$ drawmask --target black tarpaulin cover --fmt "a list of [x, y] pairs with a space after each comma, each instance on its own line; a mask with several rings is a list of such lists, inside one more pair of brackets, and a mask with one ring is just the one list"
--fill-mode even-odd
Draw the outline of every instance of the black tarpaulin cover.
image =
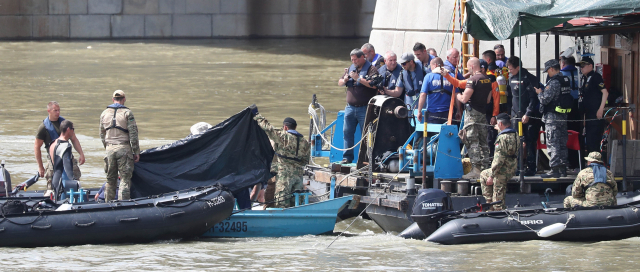
[[135, 164], [132, 180], [131, 197], [142, 197], [170, 192], [200, 186], [212, 185], [218, 182], [233, 191], [248, 187], [270, 178], [270, 168], [274, 153], [267, 135], [252, 118], [252, 113], [248, 108], [211, 128], [202, 134], [189, 136], [176, 142], [141, 152], [140, 161]]

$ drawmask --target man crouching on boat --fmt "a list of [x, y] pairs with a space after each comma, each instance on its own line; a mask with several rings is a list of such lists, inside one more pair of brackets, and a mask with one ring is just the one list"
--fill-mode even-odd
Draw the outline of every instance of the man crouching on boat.
[[272, 141], [274, 141], [274, 148], [276, 155], [277, 172], [276, 181], [276, 186], [274, 198], [276, 208], [286, 208], [294, 205], [295, 200], [292, 196], [293, 191], [303, 189], [303, 180], [304, 166], [309, 163], [310, 149], [310, 145], [308, 141], [304, 139], [303, 135], [296, 131], [297, 123], [293, 118], [288, 117], [284, 119], [282, 130], [277, 130], [259, 113], [256, 105], [250, 105], [254, 118]]
[[495, 129], [499, 131], [495, 144], [495, 148], [494, 157], [490, 169], [483, 170], [480, 175], [481, 186], [483, 195], [487, 203], [498, 201], [502, 201], [502, 203], [493, 206], [492, 210], [502, 210], [506, 208], [505, 199], [507, 185], [507, 181], [513, 177], [517, 168], [517, 154], [519, 146], [519, 141], [515, 130], [511, 128], [511, 124], [509, 115], [505, 113], [501, 113], [496, 117], [497, 121]]
[[614, 175], [604, 166], [599, 152], [591, 152], [586, 159], [588, 167], [580, 171], [575, 180], [572, 187], [572, 196], [569, 196], [564, 199], [564, 207], [567, 208], [579, 206], [585, 207], [600, 206], [613, 206], [617, 205], [617, 201], [616, 196], [618, 191], [616, 183], [614, 179]]

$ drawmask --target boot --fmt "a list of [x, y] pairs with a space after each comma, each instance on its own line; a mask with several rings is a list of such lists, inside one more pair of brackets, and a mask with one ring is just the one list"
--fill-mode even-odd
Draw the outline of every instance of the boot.
[[567, 170], [566, 166], [563, 165], [559, 167], [560, 175], [562, 177], [567, 177]]
[[524, 176], [535, 176], [536, 174], [536, 173], [535, 169], [529, 168], [524, 172]]
[[548, 171], [547, 173], [543, 174], [540, 175], [541, 178], [558, 178], [561, 176], [560, 172], [559, 167], [553, 167], [552, 170]]
[[480, 175], [481, 171], [475, 166], [474, 165], [472, 169], [469, 173], [462, 176], [462, 179], [476, 179], [480, 178]]

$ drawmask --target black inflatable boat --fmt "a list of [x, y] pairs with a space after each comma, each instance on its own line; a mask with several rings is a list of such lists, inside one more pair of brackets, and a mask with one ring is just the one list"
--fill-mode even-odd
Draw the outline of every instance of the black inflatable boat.
[[452, 211], [450, 197], [441, 190], [433, 189], [421, 190], [414, 207], [412, 218], [418, 225], [427, 237], [427, 241], [444, 244], [460, 244], [505, 241], [547, 240], [564, 241], [599, 241], [623, 239], [640, 235], [640, 219], [638, 215], [640, 202], [633, 202], [618, 206], [568, 209], [561, 208], [517, 210], [519, 209], [491, 212], [477, 212], [489, 208], [490, 204], [485, 204], [458, 211]]
[[234, 204], [234, 197], [219, 185], [189, 189], [155, 196], [122, 201], [115, 201], [107, 203], [88, 202], [73, 204], [57, 204], [48, 199], [17, 197], [0, 199], [1, 206], [0, 231], [0, 247], [27, 247], [114, 243], [137, 243], [157, 240], [190, 238], [198, 236], [231, 215]]

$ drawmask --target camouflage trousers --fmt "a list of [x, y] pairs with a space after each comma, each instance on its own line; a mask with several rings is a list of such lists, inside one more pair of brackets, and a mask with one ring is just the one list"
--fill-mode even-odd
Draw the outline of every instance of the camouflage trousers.
[[545, 122], [545, 132], [547, 148], [549, 155], [550, 159], [549, 163], [550, 167], [556, 167], [568, 164], [568, 155], [567, 142], [568, 140], [567, 123], [563, 121], [547, 120]]
[[274, 203], [269, 203], [274, 200], [275, 191], [276, 183], [276, 177], [274, 176], [268, 181], [267, 186], [265, 190], [265, 202], [268, 203], [264, 205], [264, 208], [274, 207]]
[[585, 205], [586, 199], [578, 199], [571, 196], [569, 196], [565, 198], [563, 202], [565, 208], [569, 208], [578, 206], [582, 206], [585, 207]]
[[[52, 184], [53, 170], [53, 164], [51, 159], [49, 155], [47, 155], [47, 164], [45, 170], [44, 177], [47, 181], [47, 190], [53, 190]], [[74, 180], [80, 180], [81, 175], [81, 171], [80, 171], [77, 159], [74, 158], [72, 161]]]
[[118, 186], [117, 179], [119, 174], [121, 180], [119, 187], [118, 200], [126, 200], [130, 199], [130, 193], [131, 179], [134, 168], [134, 160], [132, 150], [129, 145], [112, 145], [106, 147], [107, 154], [105, 158], [105, 170], [107, 177], [107, 183], [105, 187], [105, 201], [109, 201], [115, 199], [116, 189]]
[[289, 171], [279, 171], [276, 177], [276, 181], [275, 192], [274, 197], [276, 201], [274, 206], [278, 208], [286, 208], [291, 207], [295, 205], [295, 199], [291, 194], [296, 190], [303, 190], [303, 181], [302, 172], [298, 175]]
[[497, 175], [493, 180], [493, 185], [486, 185], [487, 180], [491, 177], [492, 173], [492, 169], [486, 169], [481, 172], [480, 176], [480, 180], [483, 197], [484, 197], [487, 203], [498, 201], [502, 201], [502, 203], [493, 206], [491, 210], [495, 210], [496, 211], [506, 209], [505, 197], [507, 188], [507, 177], [503, 175]]
[[472, 165], [479, 169], [484, 169], [489, 168], [491, 163], [490, 152], [487, 142], [487, 123], [485, 114], [473, 109], [471, 110], [465, 110], [464, 127], [463, 129], [466, 136], [462, 140], [467, 150]]

